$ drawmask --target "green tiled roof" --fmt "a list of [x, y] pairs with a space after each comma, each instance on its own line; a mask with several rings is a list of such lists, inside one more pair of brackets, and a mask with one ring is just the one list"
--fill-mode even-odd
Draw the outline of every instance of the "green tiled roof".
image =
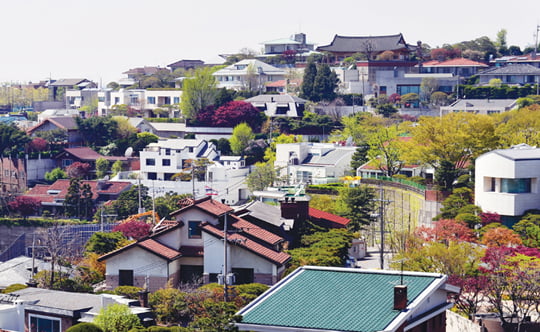
[[[400, 284], [400, 274], [354, 269], [339, 269], [333, 270], [310, 267], [297, 270], [294, 274], [277, 285], [255, 303], [240, 312], [243, 316], [242, 324], [251, 324], [289, 327], [346, 331], [358, 331], [367, 332], [384, 330], [401, 312], [393, 309], [394, 286]], [[408, 274], [404, 272], [403, 282], [408, 286], [408, 304], [413, 301], [436, 280], [440, 280], [443, 276], [433, 275]]]

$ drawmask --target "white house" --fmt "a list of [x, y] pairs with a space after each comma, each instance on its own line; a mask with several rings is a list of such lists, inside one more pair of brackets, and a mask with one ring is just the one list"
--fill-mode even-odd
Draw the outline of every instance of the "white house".
[[[285, 265], [290, 259], [289, 255], [281, 251], [281, 244], [284, 240], [279, 236], [257, 227], [245, 220], [232, 214], [232, 208], [209, 197], [197, 200], [183, 199], [181, 208], [171, 214], [175, 222], [162, 222], [153, 229], [155, 234], [100, 257], [99, 261], [106, 261], [106, 282], [108, 288], [114, 288], [120, 285], [142, 286], [146, 281], [150, 290], [155, 290], [165, 286], [169, 282], [176, 286], [180, 283], [205, 283], [218, 281], [218, 276], [224, 272], [224, 255], [227, 255], [227, 273], [231, 282], [236, 284], [256, 282], [270, 284], [277, 282], [284, 273]], [[227, 237], [227, 251], [224, 247], [224, 226], [226, 222], [228, 231], [233, 231]]]
[[232, 65], [228, 66], [213, 73], [218, 83], [218, 88], [224, 88], [238, 90], [252, 90], [263, 91], [266, 83], [285, 79], [286, 73], [285, 71], [255, 59], [244, 59]]
[[[180, 103], [182, 92], [180, 89], [122, 89], [118, 90], [106, 89], [100, 89], [97, 94], [98, 102], [98, 114], [102, 116], [109, 114], [113, 107], [119, 105], [126, 105], [131, 108], [144, 112], [151, 112], [158, 108], [163, 108], [169, 105], [176, 105]], [[175, 112], [179, 111], [175, 108], [170, 108], [170, 113], [168, 117], [179, 116]]]
[[273, 165], [279, 169], [280, 175], [286, 178], [290, 184], [302, 183], [323, 184], [335, 181], [346, 174], [350, 167], [351, 158], [357, 148], [353, 146], [343, 146], [332, 143], [314, 143], [302, 142], [300, 143], [277, 144], [276, 149], [276, 159]]
[[525, 144], [520, 144], [511, 148], [491, 151], [478, 157], [475, 163], [475, 202], [483, 211], [497, 213], [502, 216], [509, 217], [515, 217], [523, 215], [529, 209], [540, 209], [540, 148], [532, 147]]

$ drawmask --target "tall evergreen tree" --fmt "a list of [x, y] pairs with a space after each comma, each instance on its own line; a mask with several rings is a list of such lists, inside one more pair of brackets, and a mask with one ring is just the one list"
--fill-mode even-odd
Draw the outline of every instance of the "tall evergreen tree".
[[322, 64], [318, 69], [313, 85], [312, 101], [333, 101], [336, 97], [336, 92], [338, 80], [337, 75], [327, 64]]
[[81, 187], [79, 178], [72, 178], [69, 185], [67, 194], [66, 194], [64, 202], [65, 214], [69, 216], [79, 216], [80, 212], [81, 194]]
[[317, 69], [316, 65], [314, 61], [309, 61], [305, 69], [301, 88], [301, 92], [300, 96], [305, 99], [312, 100], [313, 96], [313, 88], [315, 80], [315, 78], [317, 75]]

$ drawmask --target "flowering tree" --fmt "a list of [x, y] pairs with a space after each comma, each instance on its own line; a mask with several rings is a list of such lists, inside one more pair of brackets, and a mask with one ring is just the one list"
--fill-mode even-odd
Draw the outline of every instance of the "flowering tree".
[[39, 137], [35, 137], [29, 144], [29, 150], [32, 151], [40, 152], [45, 150], [47, 148], [48, 142], [44, 139]]

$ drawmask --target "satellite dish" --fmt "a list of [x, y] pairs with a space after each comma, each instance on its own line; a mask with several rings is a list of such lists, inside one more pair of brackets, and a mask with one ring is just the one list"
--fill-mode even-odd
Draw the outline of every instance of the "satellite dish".
[[128, 158], [132, 156], [133, 152], [133, 148], [132, 147], [128, 147], [125, 151], [124, 155]]

